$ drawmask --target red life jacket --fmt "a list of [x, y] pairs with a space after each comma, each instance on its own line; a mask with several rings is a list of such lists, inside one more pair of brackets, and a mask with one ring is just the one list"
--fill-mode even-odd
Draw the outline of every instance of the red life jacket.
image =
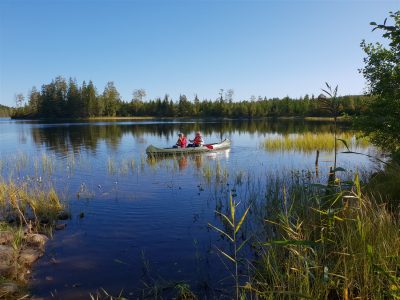
[[196, 145], [200, 145], [203, 141], [201, 136], [195, 136], [195, 137], [193, 141], [194, 144]]
[[186, 148], [187, 142], [186, 137], [183, 136], [182, 138], [178, 139], [177, 143], [177, 147], [178, 146], [182, 148]]

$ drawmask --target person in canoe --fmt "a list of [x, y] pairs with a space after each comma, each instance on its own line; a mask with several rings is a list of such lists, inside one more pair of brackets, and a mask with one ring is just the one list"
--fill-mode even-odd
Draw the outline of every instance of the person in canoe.
[[179, 133], [178, 136], [179, 137], [174, 147], [175, 148], [186, 148], [187, 144], [187, 140], [183, 133]]
[[191, 144], [188, 145], [188, 147], [198, 147], [202, 146], [204, 142], [200, 132], [196, 132], [195, 137], [193, 140], [190, 140]]

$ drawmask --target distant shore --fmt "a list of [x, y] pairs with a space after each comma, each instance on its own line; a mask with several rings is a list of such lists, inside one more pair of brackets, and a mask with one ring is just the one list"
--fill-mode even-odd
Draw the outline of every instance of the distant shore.
[[[150, 120], [211, 120], [239, 121], [252, 120], [297, 120], [312, 121], [329, 122], [333, 122], [335, 118], [329, 117], [321, 117], [299, 116], [280, 116], [274, 117], [248, 118], [236, 118], [214, 117], [192, 117], [188, 116], [184, 117], [169, 117], [147, 116], [127, 116], [129, 117], [117, 116], [92, 117], [84, 118], [43, 118], [31, 117], [28, 116], [24, 117], [11, 117], [11, 119], [20, 120], [45, 121], [64, 121], [68, 122], [87, 121], [89, 122], [94, 121], [127, 121], [131, 120], [133, 121], [137, 120], [141, 121]], [[337, 118], [337, 122], [352, 122], [352, 117], [348, 116], [342, 116]]]

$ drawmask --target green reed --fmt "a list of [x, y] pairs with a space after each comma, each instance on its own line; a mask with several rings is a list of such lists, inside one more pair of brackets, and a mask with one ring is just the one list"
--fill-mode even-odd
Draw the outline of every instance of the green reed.
[[43, 184], [35, 182], [32, 184], [31, 182], [23, 181], [15, 182], [11, 180], [7, 181], [1, 178], [0, 179], [0, 215], [3, 220], [16, 220], [19, 224], [28, 226], [35, 225], [39, 226], [40, 224], [47, 223], [53, 224], [57, 219], [57, 214], [65, 208], [61, 202], [58, 195], [52, 186], [46, 188]]
[[233, 249], [232, 253], [228, 253], [218, 248], [217, 247], [218, 251], [234, 265], [234, 271], [232, 275], [235, 281], [235, 289], [236, 299], [239, 299], [240, 294], [239, 293], [239, 252], [248, 241], [249, 240], [240, 241], [239, 236], [239, 231], [249, 211], [250, 207], [245, 210], [241, 217], [238, 217], [236, 208], [237, 208], [239, 204], [233, 198], [230, 194], [229, 201], [229, 214], [224, 214], [216, 210], [215, 213], [220, 216], [222, 220], [226, 225], [227, 228], [223, 230], [209, 223], [208, 225], [223, 236], [227, 238], [229, 242], [233, 245]]
[[[312, 171], [303, 170], [280, 174], [246, 175], [239, 185], [234, 175], [232, 186], [227, 187], [213, 176], [208, 176], [211, 184], [221, 187], [215, 190], [217, 211], [221, 216], [222, 229], [214, 229], [224, 236], [231, 228], [226, 219], [230, 212], [231, 205], [218, 201], [220, 194], [237, 193], [243, 207], [252, 207], [242, 232], [243, 238], [252, 237], [246, 248], [254, 253], [247, 258], [260, 257], [250, 263], [251, 267], [247, 272], [248, 281], [238, 288], [249, 297], [272, 299], [383, 299], [396, 299], [400, 297], [400, 224], [398, 214], [398, 207], [389, 209], [380, 195], [372, 193], [370, 188], [364, 188], [357, 172], [353, 180], [351, 173], [337, 176], [333, 186], [321, 185]], [[389, 190], [395, 186], [398, 178], [390, 175], [398, 169], [388, 170], [385, 174], [377, 174], [391, 179], [392, 184], [387, 186]], [[226, 253], [229, 261], [236, 262], [231, 253]], [[246, 275], [246, 269], [242, 266], [240, 273]], [[217, 171], [211, 169], [206, 173], [213, 174]], [[228, 244], [232, 243], [231, 239], [225, 238]], [[226, 214], [221, 214], [226, 206]], [[236, 281], [235, 294], [238, 294]], [[373, 187], [377, 186], [372, 178]], [[385, 189], [380, 187], [381, 192]]]
[[45, 174], [52, 175], [54, 170], [55, 164], [54, 159], [46, 153], [43, 153], [41, 159], [42, 170], [43, 174]]
[[[334, 134], [325, 132], [319, 133], [313, 133], [307, 132], [307, 133], [291, 135], [286, 135], [275, 138], [270, 138], [266, 140], [262, 143], [263, 148], [269, 151], [293, 151], [312, 152], [317, 150], [324, 151], [334, 151], [335, 143]], [[345, 132], [337, 135], [337, 139], [342, 139], [346, 141], [349, 146], [356, 147], [368, 147], [368, 141], [365, 139], [357, 139], [353, 133]], [[345, 149], [345, 145], [338, 144], [338, 150]]]
[[[244, 287], [247, 291], [267, 299], [297, 299], [301, 298], [318, 299], [329, 299], [333, 298], [344, 299], [372, 299], [395, 298], [400, 296], [400, 280], [398, 273], [400, 266], [400, 221], [383, 206], [376, 203], [376, 199], [367, 196], [361, 192], [361, 184], [356, 174], [351, 191], [338, 186], [338, 192], [330, 195], [318, 193], [313, 195], [302, 194], [292, 195], [295, 199], [286, 210], [281, 211], [275, 216], [265, 221], [274, 229], [275, 235], [259, 242], [258, 254], [262, 257], [256, 264], [253, 275], [253, 280]], [[309, 206], [298, 205], [296, 197], [308, 197]]]

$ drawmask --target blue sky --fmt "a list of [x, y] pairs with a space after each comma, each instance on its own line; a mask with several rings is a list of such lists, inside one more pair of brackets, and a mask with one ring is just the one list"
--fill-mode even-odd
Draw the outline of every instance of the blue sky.
[[196, 92], [200, 98], [216, 98], [220, 89], [235, 89], [234, 100], [248, 99], [252, 96], [283, 97], [287, 95], [297, 97], [307, 94], [318, 94], [325, 81], [339, 85], [339, 94], [358, 94], [363, 92], [366, 83], [356, 69], [363, 66], [363, 53], [359, 46], [361, 40], [380, 41], [380, 32], [371, 32], [370, 21], [383, 21], [390, 11], [399, 10], [400, 1], [233, 1], [197, 1], [193, 0], [179, 1], [57, 0], [45, 1], [2, 0], [0, 4], [0, 104], [14, 105], [14, 95], [21, 92], [25, 95], [34, 86], [39, 87], [59, 75], [76, 78], [78, 82], [92, 80], [101, 93], [107, 81], [113, 81], [124, 100], [130, 100], [133, 89], [144, 88], [147, 92], [147, 98], [161, 97], [167, 93], [175, 99], [181, 94], [186, 94], [191, 100]]

